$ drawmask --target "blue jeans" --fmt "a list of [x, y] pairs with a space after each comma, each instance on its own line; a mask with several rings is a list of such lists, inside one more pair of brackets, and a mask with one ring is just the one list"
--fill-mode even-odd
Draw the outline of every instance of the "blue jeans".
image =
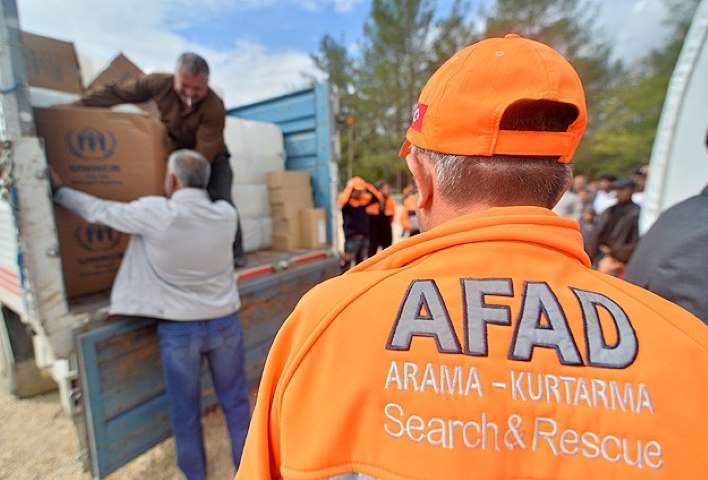
[[201, 381], [200, 376], [203, 359], [207, 359], [214, 387], [224, 413], [230, 436], [234, 466], [238, 469], [250, 419], [250, 411], [245, 366], [243, 339], [238, 312], [218, 319], [194, 321], [158, 321], [158, 334], [162, 364], [169, 402], [171, 422], [176, 444], [177, 464], [189, 480], [202, 480], [206, 478], [206, 459], [202, 435], [201, 414]]

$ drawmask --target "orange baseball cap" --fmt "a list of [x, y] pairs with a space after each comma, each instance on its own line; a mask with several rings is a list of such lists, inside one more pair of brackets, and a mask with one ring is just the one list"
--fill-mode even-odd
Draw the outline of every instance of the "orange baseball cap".
[[[509, 34], [502, 38], [487, 39], [460, 50], [436, 71], [423, 88], [399, 156], [404, 157], [410, 152], [411, 145], [441, 153], [474, 156], [513, 155], [544, 156], [559, 156], [562, 163], [569, 163], [583, 135], [587, 120], [587, 114], [583, 86], [574, 68], [557, 52], [544, 44], [523, 38], [516, 34]], [[516, 102], [526, 100], [546, 100], [570, 104], [577, 108], [578, 116], [565, 132], [514, 131], [500, 129], [500, 121], [506, 109]]]

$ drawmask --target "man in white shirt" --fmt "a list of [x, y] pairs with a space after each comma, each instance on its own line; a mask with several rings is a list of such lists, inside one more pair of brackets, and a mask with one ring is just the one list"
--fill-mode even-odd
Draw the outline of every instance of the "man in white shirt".
[[600, 177], [600, 182], [599, 189], [597, 190], [593, 204], [593, 208], [597, 216], [601, 215], [607, 209], [617, 203], [615, 193], [612, 189], [612, 184], [618, 179], [613, 175], [604, 175]]
[[234, 466], [238, 468], [250, 418], [242, 333], [239, 318], [240, 301], [234, 276], [231, 245], [237, 229], [236, 210], [225, 201], [211, 202], [206, 190], [211, 166], [200, 153], [189, 150], [177, 150], [169, 156], [165, 187], [166, 197], [145, 197], [129, 203], [106, 201], [62, 185], [60, 179], [52, 172], [55, 202], [79, 215], [90, 223], [99, 223], [132, 236], [112, 290], [110, 314], [158, 318], [158, 334], [173, 431], [175, 435], [178, 465], [189, 480], [206, 478], [206, 464], [201, 427], [201, 366], [204, 356], [208, 360], [214, 386], [224, 412], [231, 439]]

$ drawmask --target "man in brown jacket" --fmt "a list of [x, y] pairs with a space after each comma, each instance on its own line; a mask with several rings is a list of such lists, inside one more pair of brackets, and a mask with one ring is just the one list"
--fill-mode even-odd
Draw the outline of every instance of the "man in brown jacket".
[[[178, 59], [175, 74], [155, 73], [120, 83], [112, 83], [90, 92], [78, 101], [79, 105], [91, 107], [110, 107], [120, 104], [154, 101], [160, 114], [160, 118], [167, 130], [171, 150], [186, 149], [196, 150], [211, 162], [211, 175], [207, 189], [212, 200], [225, 200], [232, 204], [231, 191], [233, 176], [229, 161], [230, 155], [224, 141], [225, 110], [223, 102], [215, 92], [208, 86], [209, 74], [209, 66], [204, 58], [194, 53], [183, 53]], [[237, 267], [245, 264], [242, 242], [241, 228], [239, 223], [234, 244], [234, 263]]]

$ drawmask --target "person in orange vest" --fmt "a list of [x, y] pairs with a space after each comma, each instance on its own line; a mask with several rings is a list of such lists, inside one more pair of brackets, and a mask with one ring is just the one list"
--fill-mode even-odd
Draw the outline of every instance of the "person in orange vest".
[[381, 201], [382, 197], [380, 192], [373, 186], [366, 182], [363, 178], [357, 176], [351, 178], [338, 198], [338, 205], [342, 213], [344, 234], [345, 238], [344, 257], [341, 264], [341, 268], [343, 272], [355, 265], [360, 263], [367, 258], [369, 247], [370, 223], [370, 216], [367, 212], [367, 209]]
[[376, 202], [371, 204], [366, 210], [370, 221], [370, 227], [368, 257], [374, 256], [379, 250], [388, 248], [392, 243], [392, 225], [395, 214], [395, 204], [391, 194], [391, 189], [389, 184], [382, 179], [376, 183], [375, 187], [379, 194]]
[[322, 283], [305, 295], [279, 332], [266, 362], [238, 479], [596, 479], [675, 479], [703, 477], [708, 470], [708, 415], [708, 329], [687, 311], [637, 286], [592, 270], [577, 222], [557, 216], [551, 209], [571, 183], [571, 160], [584, 132], [587, 115], [583, 86], [571, 64], [547, 45], [512, 35], [488, 39], [462, 49], [438, 69], [423, 88], [401, 153], [418, 186], [417, 208], [421, 234], [398, 243], [341, 276]]
[[416, 211], [417, 197], [417, 192], [414, 186], [407, 192], [404, 191], [403, 204], [400, 217], [400, 221], [404, 236], [410, 237], [419, 234], [420, 232]]

